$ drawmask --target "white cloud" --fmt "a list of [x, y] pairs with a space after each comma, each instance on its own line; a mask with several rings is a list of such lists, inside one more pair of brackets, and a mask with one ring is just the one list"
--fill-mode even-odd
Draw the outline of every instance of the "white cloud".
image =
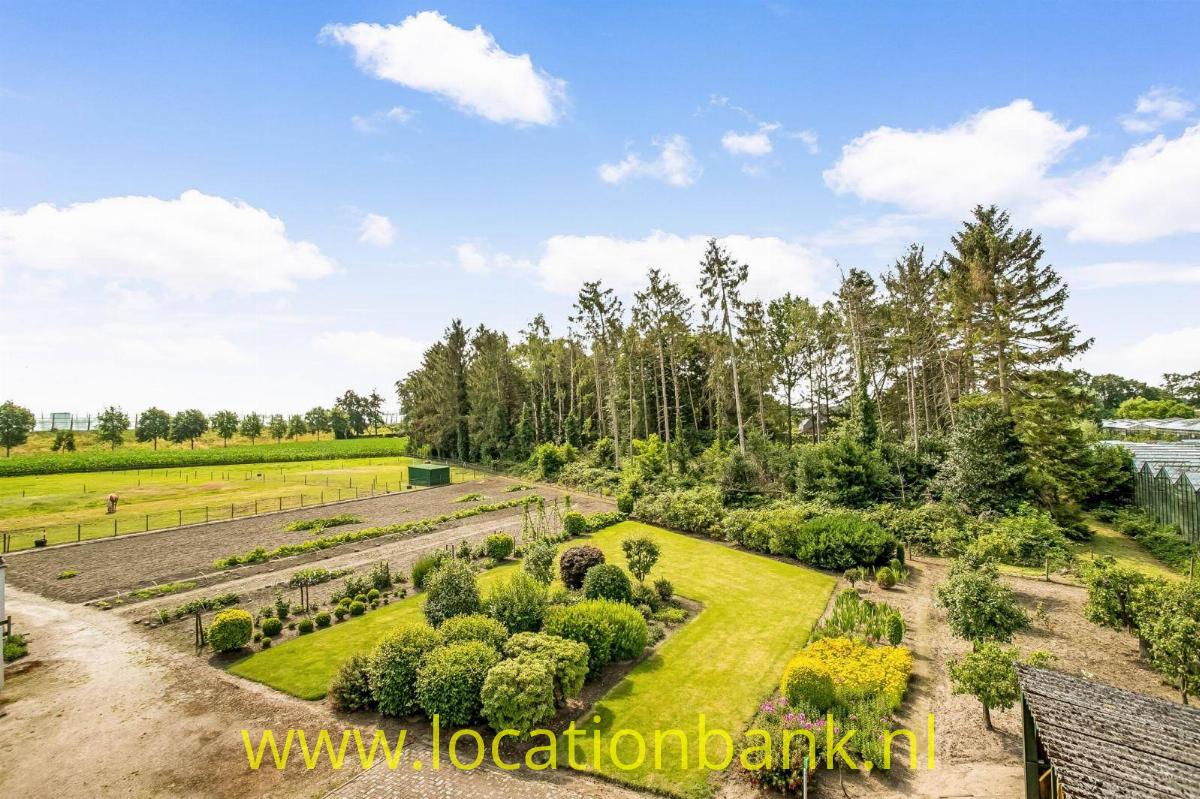
[[228, 200], [189, 189], [177, 199], [166, 200], [147, 196], [114, 197], [59, 207], [44, 202], [25, 211], [0, 211], [0, 269], [24, 269], [58, 273], [74, 277], [97, 276], [112, 281], [143, 281], [162, 285], [173, 293], [205, 297], [218, 290], [243, 294], [292, 290], [298, 281], [319, 278], [334, 272], [337, 266], [313, 243], [289, 239], [282, 220], [239, 200]]
[[882, 244], [906, 243], [920, 240], [926, 234], [920, 223], [922, 218], [901, 214], [886, 214], [876, 217], [852, 217], [841, 219], [831, 227], [814, 235], [810, 242], [821, 249], [845, 246], [868, 246]]
[[[605, 284], [626, 295], [643, 286], [648, 267], [659, 268], [676, 280], [690, 293], [694, 293], [700, 275], [700, 263], [709, 237], [705, 235], [682, 236], [654, 230], [645, 238], [631, 239], [602, 235], [556, 235], [543, 242], [540, 256], [531, 262], [502, 255], [489, 257], [473, 246], [468, 252], [490, 268], [507, 268], [534, 275], [543, 288], [555, 294], [573, 295], [584, 281], [601, 277]], [[731, 235], [717, 239], [735, 258], [750, 265], [747, 296], [774, 297], [786, 290], [815, 297], [825, 291], [835, 272], [834, 262], [805, 244], [774, 237]], [[471, 268], [459, 247], [460, 264], [467, 269]]]
[[1061, 180], [1050, 182], [1036, 214], [1038, 222], [1068, 228], [1071, 240], [1133, 243], [1184, 232], [1200, 232], [1200, 124], [1186, 129], [1176, 140], [1160, 136], [1131, 148], [1116, 162], [1107, 161]]
[[388, 216], [372, 213], [367, 213], [362, 220], [359, 230], [359, 242], [368, 244], [378, 247], [388, 247], [395, 241], [395, 229]]
[[386, 335], [373, 331], [343, 331], [324, 331], [313, 338], [313, 347], [317, 352], [343, 360], [362, 368], [380, 368], [394, 380], [396, 375], [403, 375], [418, 365], [427, 344], [412, 338]]
[[1200, 284], [1200, 264], [1183, 264], [1148, 261], [1116, 261], [1077, 267], [1065, 270], [1068, 281], [1072, 287], [1088, 289], [1099, 289], [1133, 285], [1162, 284]]
[[359, 132], [373, 134], [382, 133], [385, 125], [390, 124], [402, 125], [407, 123], [415, 116], [416, 112], [403, 106], [397, 106], [390, 109], [363, 116], [359, 115], [352, 116], [351, 121], [353, 125]]
[[535, 68], [528, 54], [514, 55], [503, 50], [489, 33], [478, 26], [470, 30], [454, 27], [437, 11], [426, 11], [407, 17], [400, 25], [384, 25], [375, 23], [331, 24], [322, 29], [322, 37], [353, 47], [357, 67], [368, 75], [401, 84], [414, 90], [436, 94], [451, 101], [461, 110], [500, 123], [548, 125], [558, 120], [565, 102], [565, 82]]
[[816, 132], [810, 129], [807, 129], [798, 131], [785, 133], [784, 135], [797, 140], [804, 144], [809, 153], [814, 155], [819, 152], [819, 145], [818, 136]]
[[778, 124], [760, 126], [758, 130], [750, 133], [740, 133], [733, 131], [728, 131], [722, 136], [721, 143], [725, 150], [734, 155], [743, 155], [753, 157], [761, 157], [770, 154], [773, 150], [773, 145], [770, 135], [779, 128]]
[[636, 153], [631, 153], [618, 163], [601, 165], [598, 169], [598, 174], [604, 182], [616, 184], [632, 177], [651, 177], [677, 187], [687, 187], [695, 183], [702, 172], [702, 168], [693, 156], [687, 140], [684, 136], [676, 134], [664, 140], [655, 140], [655, 145], [660, 147], [660, 153], [654, 160], [645, 161]]
[[1087, 127], [1070, 128], [1047, 113], [1036, 109], [1031, 101], [1022, 99], [1001, 108], [983, 110], [947, 128], [911, 131], [884, 126], [868, 132], [843, 147], [841, 159], [823, 175], [826, 184], [838, 194], [854, 194], [863, 199], [896, 204], [910, 211], [958, 216], [980, 203], [1018, 203], [1035, 196], [1050, 167], [1060, 159], [1073, 144], [1087, 135]]
[[1122, 117], [1122, 125], [1127, 131], [1135, 133], [1151, 133], [1168, 123], [1184, 120], [1194, 109], [1194, 105], [1183, 97], [1179, 89], [1170, 87], [1155, 87], [1137, 98], [1134, 113]]
[[1103, 352], [1089, 351], [1081, 360], [1080, 366], [1094, 372], [1109, 372], [1157, 384], [1165, 372], [1180, 372], [1187, 373], [1200, 369], [1200, 327], [1188, 327], [1172, 331], [1153, 334], [1131, 344]]

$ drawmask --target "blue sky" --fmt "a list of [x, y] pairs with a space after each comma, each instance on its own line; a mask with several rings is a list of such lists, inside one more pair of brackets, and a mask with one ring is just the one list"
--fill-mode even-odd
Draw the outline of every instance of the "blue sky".
[[703, 237], [716, 234], [752, 267], [752, 292], [770, 296], [788, 289], [824, 297], [842, 264], [881, 272], [914, 240], [937, 253], [974, 202], [997, 202], [1044, 235], [1047, 257], [1072, 283], [1071, 315], [1097, 344], [1082, 365], [1153, 380], [1162, 372], [1200, 369], [1200, 126], [1200, 60], [1194, 41], [1200, 10], [1189, 4], [714, 4], [450, 3], [5, 4], [0, 8], [0, 393], [41, 411], [92, 411], [106, 403], [291, 411], [328, 401], [345, 387], [389, 389], [454, 315], [516, 333], [538, 311], [561, 326], [580, 280], [601, 277], [627, 295], [651, 264], [690, 281]]

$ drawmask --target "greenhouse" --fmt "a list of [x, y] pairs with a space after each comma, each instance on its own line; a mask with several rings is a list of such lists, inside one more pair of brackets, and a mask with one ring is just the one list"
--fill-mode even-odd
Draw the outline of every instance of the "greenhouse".
[[1176, 525], [1189, 544], [1200, 544], [1200, 439], [1167, 443], [1111, 442], [1123, 446], [1130, 451], [1133, 457], [1135, 473], [1135, 503], [1162, 523]]
[[1180, 418], [1161, 419], [1107, 419], [1100, 424], [1105, 430], [1118, 433], [1124, 436], [1144, 434], [1159, 435], [1166, 437], [1200, 437], [1200, 418]]

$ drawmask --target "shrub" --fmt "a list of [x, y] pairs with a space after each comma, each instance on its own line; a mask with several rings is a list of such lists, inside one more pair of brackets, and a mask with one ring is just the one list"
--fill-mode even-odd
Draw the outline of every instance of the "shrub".
[[486, 556], [501, 562], [513, 554], [515, 547], [515, 542], [512, 536], [502, 533], [488, 535], [484, 542], [484, 548]]
[[[344, 606], [340, 604], [335, 607], [333, 613], [337, 620], [340, 621], [344, 619], [348, 615], [349, 611], [348, 606]], [[264, 624], [264, 630], [265, 628], [265, 622]]]
[[877, 584], [884, 590], [890, 589], [896, 585], [896, 576], [890, 567], [883, 567], [878, 570], [875, 576]]
[[371, 588], [366, 595], [366, 600], [369, 602], [379, 599], [380, 595], [380, 591], [375, 588]]
[[284, 529], [290, 531], [314, 531], [318, 532], [328, 527], [338, 526], [361, 523], [362, 519], [351, 514], [339, 514], [332, 517], [298, 520], [287, 524]]
[[715, 537], [721, 537], [721, 524], [724, 513], [720, 493], [716, 488], [703, 488], [661, 492], [640, 497], [635, 503], [634, 514], [637, 518], [650, 523], [686, 532], [693, 532]]
[[640, 613], [630, 605], [604, 600], [588, 600], [575, 605], [554, 607], [547, 614], [543, 632], [587, 644], [589, 652], [589, 677], [595, 677], [612, 661], [636, 659], [644, 650], [648, 634], [646, 622]]
[[[828, 618], [814, 629], [810, 640], [831, 637], [853, 638], [871, 643], [887, 640], [895, 646], [906, 632], [903, 618], [898, 610], [885, 602], [874, 602], [861, 598], [853, 589], [841, 591], [834, 603], [833, 609]], [[892, 639], [898, 634], [898, 639]]]
[[795, 555], [800, 528], [807, 521], [831, 513], [834, 508], [822, 502], [803, 502], [780, 507], [752, 510], [743, 509], [727, 512], [722, 525], [722, 531], [725, 538], [753, 551]]
[[349, 614], [356, 617], [361, 616], [366, 612], [366, 604], [356, 600], [351, 602], [348, 608]]
[[640, 536], [622, 539], [622, 549], [630, 571], [642, 583], [660, 557], [661, 548], [650, 536]]
[[472, 614], [453, 617], [445, 621], [439, 629], [444, 643], [448, 644], [474, 640], [487, 644], [499, 651], [510, 634], [504, 624], [488, 616], [480, 614]]
[[497, 731], [513, 729], [524, 735], [555, 714], [554, 680], [548, 663], [535, 657], [526, 656], [499, 662], [488, 671], [481, 689], [482, 714], [492, 729]]
[[307, 634], [313, 632], [314, 628], [313, 620], [305, 618], [298, 623], [298, 632], [301, 634]]
[[276, 618], [267, 618], [263, 620], [261, 629], [264, 636], [269, 638], [280, 634], [283, 626], [281, 621]]
[[401, 716], [410, 714], [418, 708], [416, 688], [418, 670], [425, 657], [442, 643], [440, 633], [424, 623], [409, 623], [400, 626], [381, 641], [370, 658], [369, 675], [372, 697], [380, 712], [386, 715]]
[[617, 508], [619, 512], [627, 515], [633, 513], [635, 499], [632, 493], [625, 491], [617, 495]]
[[663, 602], [668, 601], [674, 596], [674, 587], [670, 580], [664, 577], [655, 580], [653, 586], [656, 593]]
[[1061, 528], [1049, 513], [1024, 504], [1015, 515], [1001, 517], [991, 522], [967, 551], [984, 559], [993, 560], [1012, 565], [1039, 567], [1045, 565], [1048, 559], [1061, 559], [1069, 553], [1068, 541]]
[[69, 569], [67, 570], [60, 571], [56, 578], [60, 580], [73, 578], [78, 575], [78, 571], [73, 569]]
[[265, 650], [271, 647], [272, 641], [270, 638], [264, 638], [261, 642], [261, 648]]
[[587, 533], [587, 523], [583, 515], [577, 512], [572, 511], [565, 514], [562, 519], [563, 530], [569, 537], [576, 537]]
[[994, 564], [976, 565], [966, 561], [955, 561], [946, 579], [937, 588], [937, 602], [946, 609], [948, 625], [955, 635], [976, 643], [987, 641], [1009, 642], [1016, 631], [1026, 627], [1029, 621], [1010, 588], [1001, 582]]
[[524, 572], [513, 573], [508, 580], [495, 586], [485, 602], [486, 612], [505, 627], [509, 633], [533, 632], [541, 628], [547, 605], [547, 590], [545, 585]]
[[844, 507], [866, 507], [888, 499], [897, 493], [897, 479], [878, 449], [864, 444], [847, 435], [797, 448], [796, 491], [803, 499], [816, 499]]
[[480, 717], [482, 686], [490, 669], [500, 661], [500, 655], [495, 649], [479, 641], [466, 641], [437, 648], [428, 654], [417, 672], [416, 692], [418, 704], [428, 717], [439, 716], [443, 725], [465, 726], [473, 723]]
[[[663, 602], [653, 588], [642, 583], [632, 583], [632, 597], [629, 601], [636, 606], [648, 608], [651, 614], [659, 609]], [[585, 596], [586, 594], [586, 579], [585, 581]]]
[[606, 599], [618, 602], [632, 602], [632, 591], [629, 578], [621, 568], [614, 564], [601, 563], [590, 568], [586, 573], [582, 587], [584, 595], [587, 599]]
[[208, 640], [210, 645], [215, 651], [222, 652], [232, 651], [242, 648], [250, 641], [254, 631], [253, 618], [249, 612], [239, 609], [229, 609], [220, 612], [216, 615], [208, 630]]
[[564, 466], [575, 460], [576, 454], [574, 448], [568, 443], [558, 445], [547, 442], [537, 446], [528, 459], [527, 468], [530, 478], [537, 480], [553, 481], [558, 475]]
[[451, 559], [439, 567], [428, 577], [426, 586], [427, 596], [424, 611], [427, 620], [435, 626], [454, 616], [477, 613], [481, 608], [481, 601], [475, 574], [469, 564], [459, 559]]
[[807, 657], [796, 656], [786, 667], [782, 677], [780, 690], [791, 706], [810, 716], [824, 715], [832, 708], [834, 701], [834, 687], [832, 674], [827, 665]]
[[412, 581], [415, 588], [423, 589], [429, 575], [447, 559], [447, 554], [443, 549], [421, 555], [415, 562], [412, 568]]
[[316, 614], [314, 618], [316, 627], [321, 628], [326, 628], [330, 626], [331, 622], [331, 615], [327, 612], [323, 611]]
[[853, 566], [869, 566], [888, 562], [895, 552], [895, 540], [876, 524], [855, 513], [839, 513], [816, 518], [804, 523], [798, 531], [796, 549], [792, 554], [805, 563], [820, 568], [840, 571]]
[[334, 705], [338, 709], [344, 711], [371, 710], [374, 704], [371, 690], [369, 673], [370, 667], [370, 658], [362, 653], [355, 653], [341, 665], [330, 685], [328, 691]]
[[786, 667], [780, 689], [790, 701], [800, 707], [827, 710], [835, 706], [850, 708], [865, 700], [886, 713], [898, 708], [903, 699], [912, 665], [912, 655], [905, 647], [873, 646], [847, 638], [826, 638], [811, 643], [793, 658]]
[[588, 570], [597, 565], [605, 562], [605, 557], [599, 549], [590, 545], [580, 545], [565, 550], [559, 558], [559, 570], [562, 581], [569, 589], [576, 590], [581, 588]]
[[546, 662], [552, 674], [555, 700], [560, 705], [579, 694], [582, 689], [589, 665], [589, 650], [587, 644], [544, 633], [523, 632], [513, 636], [504, 644], [504, 654], [510, 658], [535, 658]]
[[554, 543], [545, 537], [538, 537], [526, 547], [522, 564], [523, 571], [541, 584], [548, 585], [553, 581], [554, 573], [554, 563], [557, 552]]

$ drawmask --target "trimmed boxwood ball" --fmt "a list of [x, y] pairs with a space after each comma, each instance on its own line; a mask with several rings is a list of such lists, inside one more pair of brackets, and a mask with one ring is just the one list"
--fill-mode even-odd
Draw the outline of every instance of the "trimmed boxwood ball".
[[268, 618], [263, 620], [261, 629], [264, 636], [269, 638], [280, 634], [283, 626], [281, 621], [276, 618]]
[[545, 661], [550, 669], [554, 680], [555, 702], [561, 706], [569, 699], [578, 696], [582, 689], [588, 670], [588, 648], [586, 644], [543, 633], [524, 632], [514, 635], [505, 643], [504, 654], [510, 658], [532, 657]]
[[631, 660], [641, 655], [647, 642], [648, 632], [646, 621], [636, 609], [627, 604], [605, 600], [588, 600], [574, 605], [553, 607], [547, 614], [543, 632], [586, 644], [589, 650], [588, 677], [597, 677], [609, 663], [618, 660]]
[[588, 528], [587, 522], [584, 516], [577, 512], [572, 511], [565, 514], [562, 519], [563, 531], [569, 536], [574, 537], [582, 535], [586, 533]]
[[367, 592], [366, 596], [367, 602], [378, 600], [380, 597], [380, 592], [377, 588], [372, 588]]
[[882, 588], [886, 590], [896, 586], [896, 577], [893, 571], [888, 567], [883, 567], [878, 570], [875, 575], [877, 584]]
[[515, 542], [512, 536], [502, 533], [499, 533], [487, 536], [484, 542], [484, 552], [486, 556], [498, 561], [504, 560], [513, 554], [515, 547]]
[[355, 653], [342, 664], [327, 690], [336, 709], [346, 711], [369, 710], [374, 706], [369, 674], [371, 661], [369, 657], [361, 653]]
[[427, 620], [436, 627], [453, 616], [475, 614], [481, 609], [480, 593], [477, 585], [475, 573], [467, 562], [459, 559], [451, 559], [433, 571], [426, 580], [427, 596], [424, 611]]
[[588, 570], [595, 566], [605, 562], [605, 557], [602, 551], [594, 546], [586, 544], [566, 549], [560, 557], [559, 566], [561, 580], [570, 590], [577, 590], [581, 588]]
[[497, 620], [481, 614], [472, 614], [463, 616], [456, 616], [446, 620], [438, 629], [445, 644], [474, 640], [488, 644], [499, 651], [508, 637], [507, 628]]
[[331, 614], [323, 611], [316, 614], [315, 619], [316, 627], [321, 628], [329, 627], [331, 623]]
[[369, 669], [371, 690], [374, 701], [380, 712], [386, 715], [401, 716], [411, 714], [418, 709], [416, 686], [418, 669], [427, 654], [442, 644], [441, 634], [425, 623], [409, 623], [400, 626], [381, 641], [372, 655]]
[[366, 611], [366, 606], [363, 602], [355, 600], [349, 606], [349, 612], [351, 616], [362, 616]]
[[348, 606], [339, 605], [335, 607], [333, 612], [338, 621], [343, 620], [349, 612]]
[[554, 682], [550, 667], [545, 661], [529, 656], [524, 656], [499, 662], [489, 670], [481, 688], [482, 715], [494, 731], [513, 729], [523, 736], [555, 714]]
[[312, 620], [307, 618], [302, 620], [298, 624], [298, 632], [301, 634], [307, 634], [313, 632], [314, 628], [314, 624]]
[[482, 705], [481, 692], [484, 681], [490, 669], [500, 661], [500, 655], [494, 648], [478, 641], [466, 641], [437, 648], [428, 654], [418, 669], [416, 687], [417, 700], [421, 710], [431, 719], [437, 715], [442, 726], [464, 726], [475, 723], [480, 717]]
[[621, 568], [614, 564], [601, 563], [587, 570], [582, 586], [584, 595], [588, 599], [607, 599], [615, 601], [629, 603], [632, 599], [632, 590], [629, 578]]
[[215, 651], [222, 652], [233, 651], [241, 648], [250, 642], [254, 629], [253, 618], [249, 612], [241, 609], [229, 609], [220, 612], [216, 615], [208, 630], [208, 640], [210, 645]]

